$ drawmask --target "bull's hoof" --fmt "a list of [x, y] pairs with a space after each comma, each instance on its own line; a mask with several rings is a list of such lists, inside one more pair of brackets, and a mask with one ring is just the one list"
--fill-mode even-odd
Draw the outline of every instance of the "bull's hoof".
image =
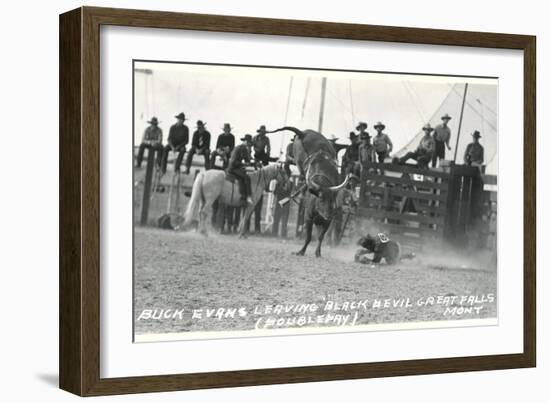
[[315, 256], [317, 257], [315, 258], [320, 258], [321, 257], [321, 253], [316, 251]]
[[297, 256], [303, 256], [305, 255], [305, 251], [301, 250], [300, 251], [293, 253]]

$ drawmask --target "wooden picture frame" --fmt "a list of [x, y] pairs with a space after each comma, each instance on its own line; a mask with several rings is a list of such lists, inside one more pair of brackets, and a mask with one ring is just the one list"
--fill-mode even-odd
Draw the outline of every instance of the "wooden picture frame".
[[[536, 364], [536, 291], [535, 287], [536, 255], [536, 45], [535, 36], [333, 23], [134, 10], [84, 7], [60, 15], [60, 306], [60, 388], [82, 396], [102, 395], [319, 381], [532, 367]], [[198, 30], [225, 33], [243, 33], [426, 44], [523, 50], [524, 54], [524, 245], [523, 292], [524, 298], [523, 353], [498, 355], [317, 366], [118, 378], [100, 378], [100, 287], [99, 264], [100, 232], [99, 115], [100, 29], [102, 25]]]

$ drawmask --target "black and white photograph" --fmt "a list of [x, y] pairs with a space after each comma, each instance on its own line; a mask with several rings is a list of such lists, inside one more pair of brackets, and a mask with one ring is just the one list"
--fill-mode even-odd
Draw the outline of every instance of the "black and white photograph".
[[432, 75], [402, 72], [324, 70], [301, 67], [203, 64], [190, 61], [133, 60], [133, 148], [126, 163], [133, 165], [133, 312], [134, 342], [267, 336], [498, 325], [497, 303], [498, 77]]

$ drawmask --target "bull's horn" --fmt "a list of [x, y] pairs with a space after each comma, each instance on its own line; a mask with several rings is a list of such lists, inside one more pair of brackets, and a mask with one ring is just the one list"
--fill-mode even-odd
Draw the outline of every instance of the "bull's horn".
[[317, 190], [320, 189], [320, 186], [314, 181], [312, 179], [309, 175], [306, 175], [306, 183], [309, 188], [312, 188]]
[[345, 187], [347, 184], [350, 178], [350, 175], [346, 175], [346, 177], [343, 183], [339, 185], [330, 187], [328, 189], [331, 191], [336, 192]]
[[306, 172], [305, 179], [307, 187], [310, 188], [317, 190], [321, 187], [320, 186], [312, 180], [310, 173], [310, 168], [309, 166]]

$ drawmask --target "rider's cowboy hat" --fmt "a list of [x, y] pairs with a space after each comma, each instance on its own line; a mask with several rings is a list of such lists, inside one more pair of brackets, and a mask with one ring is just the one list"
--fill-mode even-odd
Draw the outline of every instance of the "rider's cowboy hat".
[[450, 120], [453, 118], [447, 113], [446, 113], [440, 118], [443, 120]]
[[430, 132], [434, 130], [434, 128], [428, 123], [426, 124], [422, 127], [422, 130]]
[[150, 121], [149, 121], [146, 123], [157, 125], [159, 122], [157, 118], [158, 117], [152, 117]]
[[375, 130], [376, 129], [380, 127], [383, 129], [381, 130], [385, 129], [386, 126], [381, 122], [379, 120], [374, 126]]
[[186, 120], [185, 114], [182, 112], [177, 115], [175, 115], [175, 118], [183, 120]]

